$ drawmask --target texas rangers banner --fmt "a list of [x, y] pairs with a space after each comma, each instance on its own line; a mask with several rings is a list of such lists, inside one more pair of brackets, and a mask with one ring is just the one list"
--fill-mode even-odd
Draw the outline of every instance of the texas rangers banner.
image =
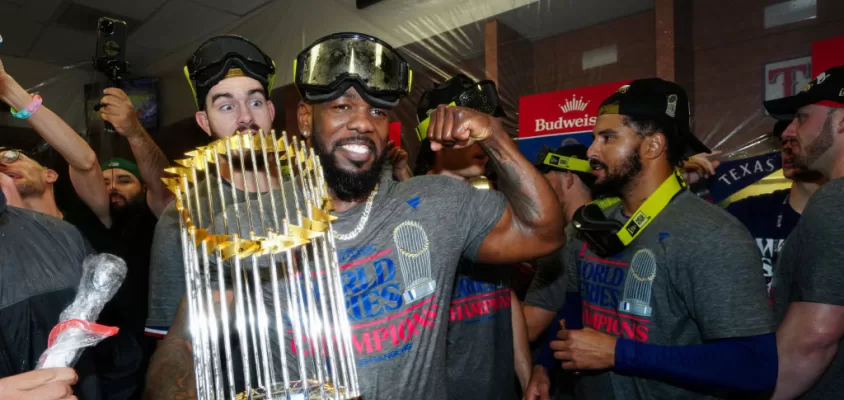
[[781, 168], [781, 153], [778, 151], [742, 159], [722, 162], [716, 170], [716, 174], [710, 181], [710, 186], [709, 190], [712, 199], [715, 203], [719, 203], [735, 193], [755, 183]]
[[601, 102], [612, 94], [620, 87], [631, 81], [619, 82], [521, 97], [519, 103], [519, 147], [524, 156], [531, 161], [535, 160], [542, 145], [554, 148], [569, 144], [582, 144], [588, 147], [592, 142], [592, 129], [596, 122], [598, 108]]

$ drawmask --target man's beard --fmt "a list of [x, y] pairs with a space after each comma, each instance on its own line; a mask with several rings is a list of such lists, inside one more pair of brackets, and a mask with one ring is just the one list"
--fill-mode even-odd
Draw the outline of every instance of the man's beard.
[[619, 165], [618, 172], [610, 173], [608, 166], [600, 161], [593, 160], [594, 163], [599, 163], [607, 173], [604, 179], [596, 182], [593, 189], [593, 194], [596, 198], [599, 197], [609, 196], [613, 197], [620, 196], [628, 184], [642, 171], [643, 167], [640, 154], [635, 151], [631, 151], [630, 155]]
[[134, 215], [141, 211], [139, 207], [146, 207], [145, 197], [145, 193], [143, 192], [131, 199], [127, 199], [121, 195], [115, 193], [111, 193], [110, 196], [118, 196], [124, 200], [123, 204], [112, 202], [109, 203], [109, 209], [110, 213], [109, 215], [115, 223], [116, 226], [127, 220]]
[[[315, 152], [320, 158], [323, 168], [326, 181], [329, 188], [333, 190], [334, 194], [339, 200], [348, 201], [358, 199], [371, 192], [380, 180], [380, 176], [388, 154], [384, 152], [377, 156], [371, 167], [367, 170], [359, 172], [350, 172], [338, 167], [335, 153], [342, 143], [335, 143], [332, 150], [328, 150], [323, 147], [319, 140], [313, 138], [312, 143]], [[375, 151], [374, 143], [371, 147], [372, 151]]]
[[834, 140], [832, 125], [831, 113], [828, 114], [819, 134], [813, 141], [804, 147], [804, 155], [796, 155], [794, 163], [795, 167], [800, 166], [801, 169], [805, 168], [805, 171], [809, 171], [826, 152], [832, 148]]

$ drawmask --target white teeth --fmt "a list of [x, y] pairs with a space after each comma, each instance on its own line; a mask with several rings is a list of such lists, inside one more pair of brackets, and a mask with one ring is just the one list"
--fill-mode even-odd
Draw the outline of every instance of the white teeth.
[[366, 154], [370, 152], [369, 147], [368, 147], [364, 145], [349, 144], [341, 146], [348, 151], [359, 154]]

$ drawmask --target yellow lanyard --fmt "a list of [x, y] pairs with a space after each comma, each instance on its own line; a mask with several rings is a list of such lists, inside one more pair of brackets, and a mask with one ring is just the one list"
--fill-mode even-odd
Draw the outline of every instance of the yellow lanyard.
[[[686, 187], [686, 183], [680, 174], [680, 172], [675, 170], [675, 173], [668, 177], [645, 201], [633, 214], [616, 234], [619, 239], [625, 246], [632, 242], [670, 202], [672, 198]], [[591, 202], [596, 204], [603, 210], [619, 202], [619, 198], [603, 198]]]

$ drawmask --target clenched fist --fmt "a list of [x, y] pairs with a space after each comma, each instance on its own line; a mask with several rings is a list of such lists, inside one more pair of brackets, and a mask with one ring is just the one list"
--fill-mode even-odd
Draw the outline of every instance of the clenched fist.
[[476, 110], [463, 107], [441, 105], [431, 113], [426, 137], [431, 141], [431, 150], [438, 151], [444, 146], [458, 148], [464, 148], [485, 140], [491, 136], [496, 130], [501, 131], [500, 122], [494, 117]]

